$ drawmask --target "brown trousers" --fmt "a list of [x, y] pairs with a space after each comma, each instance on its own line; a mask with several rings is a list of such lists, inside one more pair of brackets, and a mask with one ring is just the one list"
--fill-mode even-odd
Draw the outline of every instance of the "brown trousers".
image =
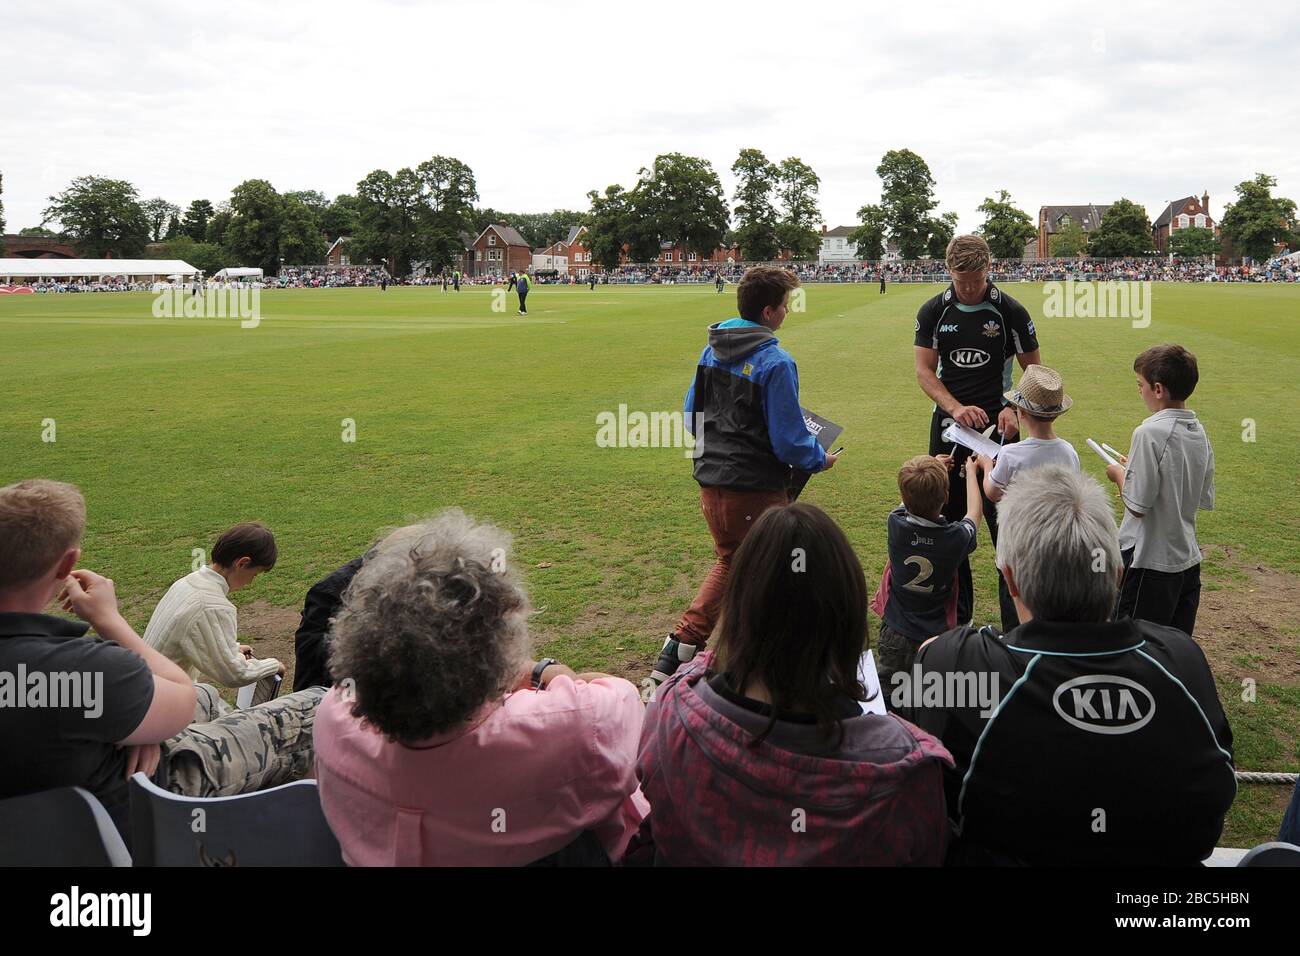
[[786, 491], [748, 491], [701, 486], [701, 508], [713, 539], [717, 560], [705, 579], [689, 609], [685, 612], [674, 631], [674, 636], [681, 642], [703, 647], [708, 640], [718, 619], [723, 591], [730, 572], [732, 556], [761, 514], [769, 508], [789, 504]]

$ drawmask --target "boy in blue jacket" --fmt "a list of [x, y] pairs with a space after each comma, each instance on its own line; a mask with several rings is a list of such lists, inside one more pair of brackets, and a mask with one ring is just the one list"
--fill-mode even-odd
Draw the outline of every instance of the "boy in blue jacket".
[[806, 427], [798, 395], [798, 375], [794, 359], [780, 346], [775, 334], [785, 320], [790, 292], [800, 284], [793, 271], [759, 266], [747, 270], [737, 288], [739, 317], [712, 325], [684, 403], [685, 420], [697, 443], [693, 474], [701, 489], [701, 507], [715, 545], [716, 561], [692, 603], [665, 642], [661, 655], [643, 689], [645, 698], [704, 646], [716, 622], [732, 556], [753, 524], [768, 507], [787, 504], [791, 467], [813, 473], [831, 468], [837, 457], [824, 451]]

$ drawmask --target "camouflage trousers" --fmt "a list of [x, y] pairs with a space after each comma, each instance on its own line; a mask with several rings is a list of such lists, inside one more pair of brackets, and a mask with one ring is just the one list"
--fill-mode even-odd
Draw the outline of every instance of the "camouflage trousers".
[[220, 698], [214, 686], [196, 683], [197, 697], [194, 723], [161, 745], [162, 757], [156, 778], [162, 787], [178, 794], [195, 797], [227, 796], [255, 791], [301, 779], [311, 771], [314, 753], [312, 731], [317, 707], [328, 688], [311, 687], [244, 710], [236, 710]]

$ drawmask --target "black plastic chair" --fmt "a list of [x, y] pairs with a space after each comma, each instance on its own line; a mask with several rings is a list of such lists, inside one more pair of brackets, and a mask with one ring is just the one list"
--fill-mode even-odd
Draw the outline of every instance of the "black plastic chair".
[[91, 793], [80, 787], [63, 787], [36, 793], [0, 800], [0, 866], [130, 867], [132, 858], [106, 809]]

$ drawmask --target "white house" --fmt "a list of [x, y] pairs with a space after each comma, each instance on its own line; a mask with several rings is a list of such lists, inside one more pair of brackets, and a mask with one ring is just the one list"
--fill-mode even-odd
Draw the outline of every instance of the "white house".
[[854, 231], [854, 227], [848, 226], [841, 226], [827, 231], [823, 225], [820, 250], [818, 256], [818, 264], [822, 266], [831, 265], [850, 265], [857, 263], [856, 245], [848, 241], [847, 237]]
[[545, 248], [532, 251], [532, 269], [534, 273], [553, 270], [563, 275], [567, 275], [569, 268], [568, 246], [563, 242], [557, 242]]

